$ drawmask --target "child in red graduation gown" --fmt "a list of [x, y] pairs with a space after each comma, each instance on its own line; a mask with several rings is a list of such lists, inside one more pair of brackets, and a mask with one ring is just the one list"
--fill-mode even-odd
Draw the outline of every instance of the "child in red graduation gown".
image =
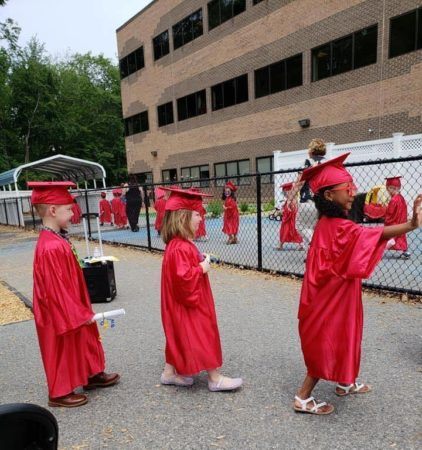
[[77, 202], [76, 197], [73, 197], [72, 209], [73, 215], [71, 219], [71, 223], [74, 224], [79, 224], [81, 221], [82, 212], [80, 207], [78, 203]]
[[127, 223], [127, 219], [125, 211], [125, 205], [121, 199], [122, 191], [121, 189], [115, 189], [111, 192], [113, 193], [113, 198], [111, 202], [111, 207], [114, 219], [114, 224], [120, 229], [124, 229]]
[[[206, 218], [206, 212], [207, 212], [203, 205], [202, 205], [200, 210], [201, 220], [198, 228], [195, 234], [195, 236], [194, 240], [197, 241], [207, 241], [207, 235], [205, 222]], [[198, 188], [194, 187], [190, 189], [195, 192], [200, 192], [202, 191]]]
[[112, 211], [110, 202], [106, 199], [106, 192], [101, 192], [101, 199], [99, 203], [99, 213], [100, 223], [102, 227], [105, 223], [110, 223], [108, 224], [113, 225], [112, 216]]
[[235, 193], [237, 190], [237, 188], [232, 182], [228, 181], [225, 186], [222, 198], [224, 201], [223, 210], [224, 208], [223, 227], [222, 232], [228, 235], [228, 241], [226, 242], [228, 245], [233, 244], [237, 244], [238, 242], [237, 236], [239, 228], [239, 213], [236, 200]]
[[161, 383], [166, 385], [191, 386], [194, 381], [192, 376], [203, 371], [208, 371], [208, 388], [212, 391], [221, 391], [234, 390], [242, 386], [242, 379], [222, 376], [219, 371], [222, 364], [221, 346], [213, 297], [207, 273], [210, 269], [209, 257], [204, 258], [192, 241], [201, 220], [200, 212], [202, 205], [202, 198], [205, 194], [178, 188], [164, 188], [170, 190], [170, 196], [166, 203], [161, 235], [166, 245], [162, 266], [161, 291], [161, 309], [162, 321], [166, 339], [165, 358], [165, 367], [161, 377]]
[[117, 383], [120, 377], [118, 374], [105, 374], [104, 369], [104, 355], [96, 323], [93, 320], [94, 313], [92, 309], [83, 274], [73, 247], [67, 239], [65, 231], [72, 216], [72, 198], [68, 191], [68, 187], [76, 187], [72, 182], [31, 182], [27, 185], [33, 189], [31, 200], [42, 220], [43, 224], [35, 250], [33, 276], [34, 280], [33, 295], [33, 310], [40, 348], [48, 385], [49, 399], [49, 407], [76, 407], [87, 403], [87, 396], [83, 394], [75, 394], [74, 390], [82, 385], [86, 389], [111, 386]]
[[156, 217], [154, 227], [158, 234], [159, 236], [161, 229], [163, 220], [165, 212], [165, 204], [168, 196], [167, 192], [160, 188], [156, 188], [155, 193], [155, 197], [154, 208], [156, 212]]
[[276, 250], [282, 250], [284, 243], [295, 243], [299, 244], [299, 250], [304, 250], [303, 243], [303, 239], [296, 228], [296, 221], [298, 210], [298, 205], [297, 194], [299, 190], [292, 181], [291, 183], [286, 183], [281, 186], [286, 197], [286, 200], [283, 206], [282, 215], [282, 220], [280, 228], [280, 238], [279, 236], [280, 243]]
[[[405, 199], [400, 193], [401, 185], [401, 176], [386, 178], [386, 187], [391, 198], [388, 204], [385, 216], [385, 225], [392, 225], [405, 223], [407, 220], [407, 207]], [[405, 259], [410, 258], [410, 254], [406, 251], [408, 250], [407, 238], [405, 234], [394, 238], [394, 244], [388, 249], [391, 250], [401, 251], [401, 257]]]
[[352, 206], [356, 190], [352, 177], [344, 167], [343, 162], [349, 154], [345, 154], [304, 171], [302, 175], [302, 181], [308, 181], [314, 196], [315, 206], [320, 214], [308, 252], [298, 314], [301, 345], [307, 370], [307, 375], [295, 398], [294, 407], [295, 411], [317, 414], [329, 414], [335, 409], [330, 404], [317, 402], [310, 394], [320, 378], [338, 383], [335, 389], [337, 395], [363, 394], [370, 391], [370, 386], [356, 382], [360, 366], [363, 314], [361, 280], [370, 276], [383, 254], [387, 241], [392, 238], [413, 230], [422, 225], [421, 194], [415, 200], [413, 217], [411, 221], [399, 225], [372, 227], [360, 226], [348, 219], [348, 213]]

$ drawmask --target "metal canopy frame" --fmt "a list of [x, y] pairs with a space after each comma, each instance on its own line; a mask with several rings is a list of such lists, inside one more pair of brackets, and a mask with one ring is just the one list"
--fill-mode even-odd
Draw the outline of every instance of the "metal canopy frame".
[[105, 180], [106, 176], [106, 172], [104, 168], [101, 164], [94, 162], [59, 154], [43, 159], [16, 167], [16, 168], [0, 174], [0, 187], [4, 187], [8, 185], [10, 190], [11, 185], [16, 184], [23, 171], [28, 170], [35, 170], [45, 172], [61, 178], [72, 181], [76, 183], [82, 182], [93, 181], [96, 187], [96, 179], [102, 179], [104, 188], [106, 185]]
[[24, 219], [23, 214], [22, 201], [18, 185], [18, 180], [23, 171], [30, 170], [35, 170], [51, 174], [64, 180], [75, 182], [79, 186], [79, 182], [84, 182], [85, 188], [88, 189], [87, 182], [92, 180], [95, 188], [97, 187], [96, 182], [97, 179], [102, 179], [103, 187], [106, 188], [106, 172], [104, 168], [101, 164], [90, 161], [59, 154], [46, 158], [19, 166], [14, 169], [9, 170], [0, 174], [0, 185], [5, 191], [7, 185], [10, 192], [14, 184], [17, 199], [19, 203], [19, 219], [20, 225], [24, 226]]

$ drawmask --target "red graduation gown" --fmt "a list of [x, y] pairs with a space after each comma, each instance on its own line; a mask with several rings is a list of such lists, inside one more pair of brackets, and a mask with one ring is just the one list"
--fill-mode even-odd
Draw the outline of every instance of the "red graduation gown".
[[110, 202], [106, 199], [102, 199], [99, 203], [99, 210], [100, 222], [103, 223], [111, 223], [112, 221], [111, 212], [112, 214]]
[[78, 387], [87, 384], [88, 378], [104, 370], [104, 354], [98, 330], [96, 323], [89, 325], [83, 325], [94, 316], [82, 271], [72, 251], [69, 243], [52, 232], [42, 230], [35, 250], [34, 263], [33, 310], [42, 358], [46, 374], [49, 393], [50, 397], [60, 397], [68, 394]]
[[120, 226], [124, 226], [125, 224], [124, 220], [122, 216], [123, 208], [124, 207], [123, 203], [120, 198], [116, 197], [114, 197], [111, 202], [111, 208], [113, 213], [114, 219], [114, 224], [119, 227]]
[[236, 200], [230, 196], [225, 199], [224, 206], [228, 209], [225, 209], [224, 214], [223, 223], [223, 227], [222, 232], [228, 235], [234, 235], [238, 234], [239, 224], [239, 213]]
[[202, 219], [197, 230], [195, 235], [195, 239], [206, 236], [207, 233], [206, 232], [205, 219], [206, 211], [204, 207], [202, 207], [200, 213]]
[[280, 228], [280, 243], [302, 243], [303, 239], [296, 228], [296, 219], [298, 211], [298, 207], [296, 203], [292, 202], [286, 201], [283, 207], [282, 222]]
[[156, 211], [156, 217], [154, 226], [158, 233], [161, 229], [163, 220], [165, 213], [165, 207], [166, 201], [164, 198], [160, 198], [155, 201], [154, 206], [154, 207]]
[[75, 203], [73, 203], [72, 206], [73, 215], [71, 219], [71, 223], [74, 224], [79, 224], [81, 221], [82, 212], [80, 207], [79, 204]]
[[298, 317], [300, 339], [305, 362], [309, 375], [313, 377], [348, 384], [354, 383], [359, 373], [363, 322], [363, 313], [361, 279], [369, 277], [382, 257], [387, 241], [380, 238], [384, 227], [362, 227], [347, 219], [322, 217], [317, 223], [307, 257], [305, 274], [302, 287]]
[[[385, 218], [385, 224], [386, 226], [399, 224], [406, 223], [408, 219], [407, 216], [407, 207], [406, 202], [404, 198], [401, 194], [395, 194], [391, 199], [387, 207]], [[395, 244], [389, 249], [394, 250], [407, 251], [408, 247], [406, 234], [402, 235], [394, 238]]]
[[213, 297], [210, 286], [208, 275], [203, 273], [200, 264], [201, 256], [197, 248], [192, 242], [176, 237], [167, 244], [164, 254], [162, 266], [161, 291], [161, 310], [162, 322], [166, 339], [166, 347], [165, 352], [166, 362], [174, 366], [177, 372], [182, 375], [193, 375], [205, 370], [215, 369], [222, 366], [222, 353]]

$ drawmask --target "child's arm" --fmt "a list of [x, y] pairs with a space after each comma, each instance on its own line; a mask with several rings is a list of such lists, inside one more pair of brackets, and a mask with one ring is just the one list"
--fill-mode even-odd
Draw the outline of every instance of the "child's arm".
[[417, 196], [414, 202], [413, 209], [413, 215], [411, 220], [406, 223], [388, 226], [385, 226], [382, 234], [382, 238], [387, 240], [407, 233], [416, 229], [422, 226], [422, 211], [421, 207], [422, 203], [422, 194]]

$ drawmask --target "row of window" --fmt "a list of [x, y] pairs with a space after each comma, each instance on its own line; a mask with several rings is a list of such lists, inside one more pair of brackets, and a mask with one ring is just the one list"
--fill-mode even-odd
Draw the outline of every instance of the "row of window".
[[[312, 49], [312, 82], [374, 63], [377, 57], [377, 42], [378, 26], [375, 25]], [[414, 10], [390, 19], [389, 57], [391, 58], [417, 50], [422, 48], [422, 6]], [[203, 34], [203, 22], [202, 9], [199, 9], [174, 25], [172, 25], [174, 51]], [[246, 10], [246, 0], [213, 0], [208, 3], [208, 28], [210, 30]], [[144, 67], [144, 51], [142, 46], [119, 61], [121, 78], [124, 78]], [[170, 52], [169, 37], [169, 31], [166, 30], [153, 38], [153, 46], [154, 60], [158, 60]], [[288, 80], [284, 81], [281, 71], [286, 69], [280, 66], [273, 69], [280, 80], [274, 82], [277, 90], [281, 84], [288, 85]], [[263, 0], [253, 0], [254, 5]], [[267, 88], [271, 91], [271, 85]]]
[[[162, 171], [162, 182], [173, 182], [184, 181], [184, 187], [190, 186], [209, 187], [210, 169], [208, 164], [195, 166], [180, 168], [180, 180], [178, 177], [177, 169], [166, 169]], [[245, 184], [250, 184], [251, 181], [249, 177], [242, 177], [240, 176], [250, 174], [250, 159], [239, 160], [217, 163], [214, 164], [214, 177], [230, 177], [231, 180], [240, 185]], [[273, 156], [256, 158], [256, 171], [259, 173], [267, 173], [273, 171]], [[271, 183], [273, 179], [272, 175], [263, 175], [262, 180], [263, 183]], [[216, 186], [223, 186], [227, 180], [216, 180]], [[152, 172], [150, 176], [145, 177], [152, 182]]]

